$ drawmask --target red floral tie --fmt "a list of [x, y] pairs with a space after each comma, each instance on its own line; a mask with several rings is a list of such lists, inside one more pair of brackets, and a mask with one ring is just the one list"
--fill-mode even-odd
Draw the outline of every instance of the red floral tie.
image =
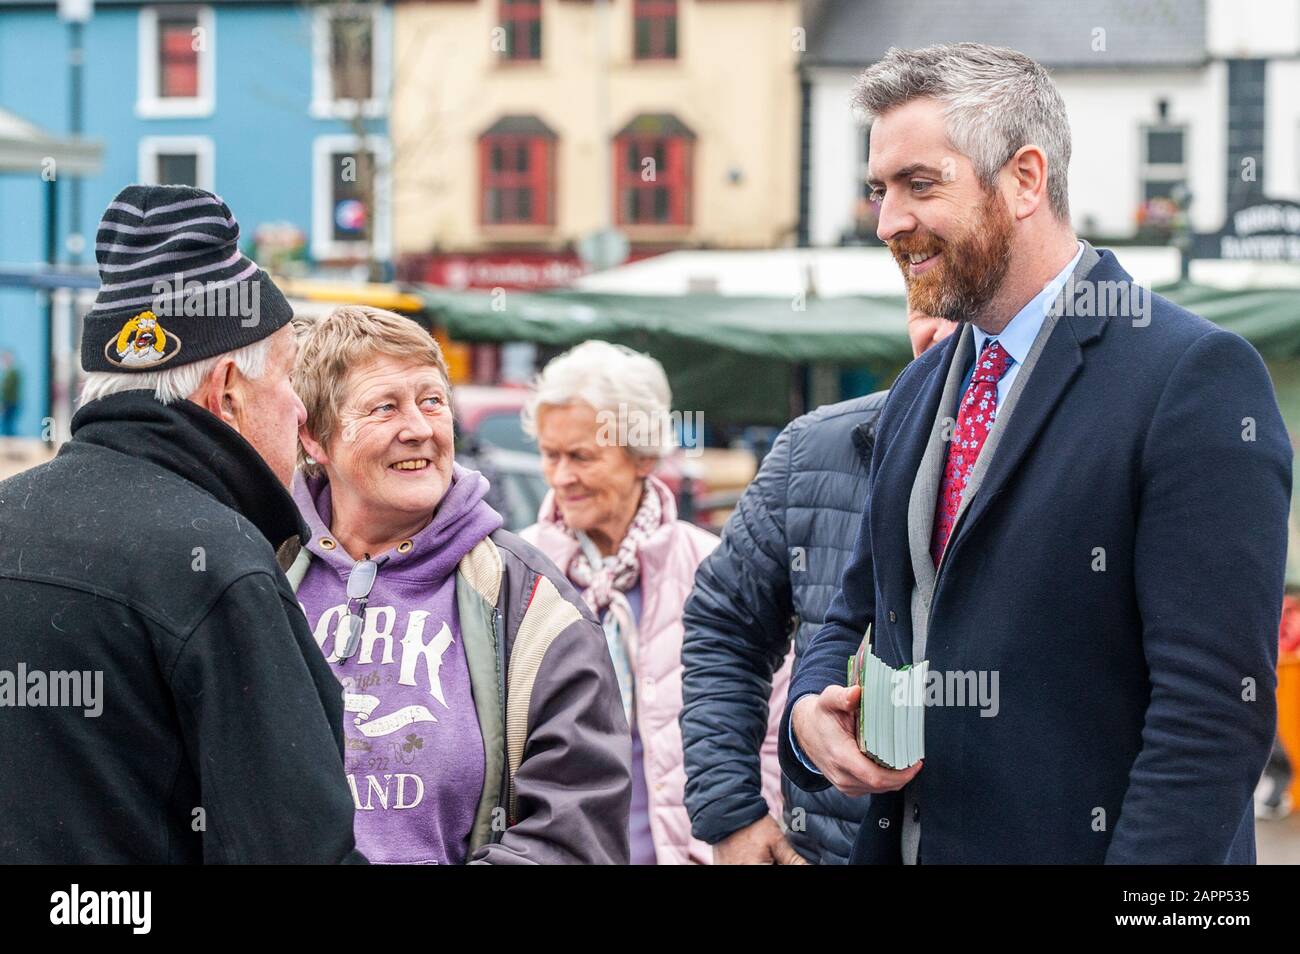
[[943, 479], [937, 502], [931, 546], [932, 559], [937, 568], [956, 520], [964, 491], [997, 414], [997, 384], [1013, 361], [997, 340], [986, 341], [972, 378], [961, 400], [955, 427], [948, 447]]

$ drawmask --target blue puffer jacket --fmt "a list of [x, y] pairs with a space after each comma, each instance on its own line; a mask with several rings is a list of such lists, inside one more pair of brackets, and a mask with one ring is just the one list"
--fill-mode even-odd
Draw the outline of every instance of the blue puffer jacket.
[[[791, 422], [781, 434], [724, 528], [721, 545], [700, 565], [684, 614], [682, 736], [687, 777], [685, 800], [694, 836], [712, 844], [763, 817], [767, 810], [760, 791], [759, 750], [766, 730], [772, 677], [788, 652], [792, 630], [797, 656], [820, 627], [855, 542], [864, 509], [875, 424], [888, 392], [879, 393], [818, 409]], [[846, 863], [867, 799], [848, 799], [832, 789], [811, 795], [782, 778], [787, 835], [798, 852], [813, 863]]]

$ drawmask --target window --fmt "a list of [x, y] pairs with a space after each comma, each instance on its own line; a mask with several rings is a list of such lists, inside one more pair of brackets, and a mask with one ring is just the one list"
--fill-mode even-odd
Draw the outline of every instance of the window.
[[1185, 158], [1185, 127], [1149, 126], [1142, 129], [1143, 149], [1141, 201], [1145, 203], [1153, 199], [1166, 199], [1171, 197], [1176, 187], [1186, 182], [1188, 173]]
[[312, 256], [319, 260], [359, 259], [369, 257], [382, 260], [389, 256], [389, 149], [387, 141], [379, 137], [367, 137], [365, 141], [349, 135], [319, 136], [314, 143]]
[[634, 0], [633, 14], [634, 32], [634, 54], [636, 59], [677, 59], [678, 0]]
[[197, 185], [199, 157], [193, 153], [161, 153], [156, 158], [157, 178], [158, 184], [169, 185]]
[[500, 0], [500, 25], [504, 32], [505, 43], [502, 58], [507, 60], [518, 61], [540, 60], [541, 56], [541, 0]]
[[868, 182], [870, 147], [870, 123], [861, 128], [859, 135], [861, 158], [858, 173], [856, 202], [853, 217], [852, 240], [859, 240], [876, 241], [879, 211], [877, 204], [871, 201], [872, 189]]
[[334, 98], [344, 100], [370, 100], [373, 95], [373, 18], [365, 13], [358, 15], [337, 14], [329, 18], [330, 36], [330, 74]]
[[498, 121], [480, 137], [481, 222], [485, 225], [551, 225], [554, 221], [554, 133], [537, 118], [529, 116], [510, 116]]
[[1183, 129], [1148, 129], [1146, 133], [1147, 139], [1147, 157], [1146, 161], [1150, 164], [1169, 164], [1180, 165], [1184, 162], [1183, 153]]
[[359, 113], [370, 118], [380, 116], [384, 113], [389, 59], [389, 23], [387, 10], [379, 4], [339, 4], [319, 7], [314, 11], [313, 30], [313, 96], [310, 113], [319, 118], [353, 118]]
[[142, 7], [138, 21], [138, 83], [137, 114], [146, 118], [210, 116], [214, 106], [214, 68], [215, 46], [214, 16], [210, 7], [202, 6], [169, 7]]
[[694, 134], [672, 115], [642, 115], [631, 121], [615, 138], [614, 151], [617, 225], [689, 225], [691, 221], [691, 180]]
[[158, 25], [160, 64], [159, 71], [159, 95], [165, 98], [192, 98], [198, 96], [198, 53], [195, 49], [193, 30], [197, 28], [196, 17], [170, 15], [159, 18]]
[[145, 137], [140, 140], [138, 156], [138, 178], [141, 183], [154, 185], [188, 185], [210, 191], [214, 191], [214, 149], [212, 140], [204, 136]]

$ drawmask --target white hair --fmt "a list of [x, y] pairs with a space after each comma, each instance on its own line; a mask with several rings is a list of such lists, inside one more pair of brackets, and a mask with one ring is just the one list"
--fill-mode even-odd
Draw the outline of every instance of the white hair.
[[109, 395], [130, 390], [150, 389], [159, 403], [168, 404], [188, 398], [198, 390], [205, 379], [223, 358], [231, 358], [241, 373], [250, 380], [257, 380], [264, 373], [271, 346], [271, 336], [266, 336], [253, 343], [229, 352], [191, 363], [157, 371], [132, 373], [120, 372], [91, 372], [86, 375], [80, 398], [81, 406]]
[[533, 383], [533, 390], [521, 413], [522, 426], [529, 436], [537, 438], [537, 410], [542, 406], [561, 406], [579, 402], [587, 403], [597, 411], [604, 431], [635, 456], [661, 458], [671, 453], [677, 443], [670, 413], [672, 397], [666, 374], [661, 364], [654, 358], [626, 347], [599, 340], [589, 340], [556, 357], [545, 366]]
[[1044, 66], [1019, 51], [968, 42], [908, 50], [893, 48], [858, 78], [853, 102], [871, 118], [918, 98], [931, 97], [943, 104], [947, 135], [953, 147], [970, 159], [986, 189], [992, 186], [1000, 169], [1023, 145], [1039, 145], [1047, 158], [1047, 192], [1050, 207], [1058, 221], [1069, 221], [1067, 170], [1071, 154], [1071, 133], [1063, 99]]

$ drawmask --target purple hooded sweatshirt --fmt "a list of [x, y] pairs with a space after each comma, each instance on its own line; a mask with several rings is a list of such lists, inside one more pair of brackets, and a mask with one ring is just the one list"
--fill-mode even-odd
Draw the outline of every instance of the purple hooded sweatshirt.
[[344, 685], [345, 768], [356, 808], [354, 826], [357, 848], [373, 863], [463, 863], [484, 780], [485, 758], [454, 595], [456, 564], [481, 540], [502, 525], [502, 519], [483, 499], [489, 484], [482, 474], [453, 465], [453, 480], [429, 525], [398, 548], [374, 556], [381, 564], [365, 610], [365, 627], [356, 653], [339, 665], [336, 651], [346, 643], [347, 578], [355, 563], [328, 530], [333, 515], [328, 480], [296, 475], [292, 493], [312, 536], [306, 547], [314, 558], [296, 594], [317, 640]]

